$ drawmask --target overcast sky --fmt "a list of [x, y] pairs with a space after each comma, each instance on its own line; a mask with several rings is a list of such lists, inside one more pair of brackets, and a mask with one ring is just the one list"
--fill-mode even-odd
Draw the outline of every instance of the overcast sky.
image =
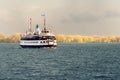
[[46, 14], [47, 20], [47, 27], [57, 34], [76, 35], [103, 35], [101, 36], [111, 35], [120, 36], [120, 0], [0, 0], [0, 33], [5, 34], [23, 33], [28, 29], [29, 25], [29, 18], [32, 18], [32, 27], [34, 30], [35, 25], [38, 24], [42, 27], [43, 21], [43, 17], [41, 17], [41, 14], [44, 13]]

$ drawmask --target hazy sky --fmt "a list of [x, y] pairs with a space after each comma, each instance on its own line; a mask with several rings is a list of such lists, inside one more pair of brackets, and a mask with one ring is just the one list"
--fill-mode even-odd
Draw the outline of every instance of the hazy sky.
[[120, 0], [0, 0], [0, 33], [4, 34], [8, 34], [21, 33], [25, 32], [28, 29], [29, 25], [29, 18], [32, 18], [33, 24], [33, 28], [32, 26], [33, 30], [35, 26], [37, 24], [39, 24], [41, 28], [43, 23], [43, 17], [42, 19], [41, 15], [43, 12], [46, 13], [47, 20], [47, 24], [50, 29], [52, 29], [52, 31], [58, 34], [75, 35], [75, 34], [78, 35], [111, 35], [120, 36]]

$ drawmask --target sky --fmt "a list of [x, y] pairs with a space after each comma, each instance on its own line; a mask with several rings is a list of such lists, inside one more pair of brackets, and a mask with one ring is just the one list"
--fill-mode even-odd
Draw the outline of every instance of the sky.
[[92, 35], [111, 36], [120, 36], [120, 0], [0, 0], [0, 33], [5, 34], [24, 33], [29, 27], [29, 18], [32, 18], [32, 28], [34, 29], [37, 23], [38, 25], [39, 23], [40, 28], [42, 28], [43, 22], [43, 18], [40, 14], [45, 13], [46, 17], [47, 28], [48, 28], [53, 32], [56, 34], [75, 35]]

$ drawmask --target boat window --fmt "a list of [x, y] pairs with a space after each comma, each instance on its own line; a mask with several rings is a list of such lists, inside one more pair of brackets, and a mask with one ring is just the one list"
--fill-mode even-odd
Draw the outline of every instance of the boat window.
[[21, 40], [39, 40], [39, 36], [28, 36], [26, 37], [22, 37]]
[[41, 39], [43, 40], [47, 40], [48, 39], [47, 36], [42, 36]]
[[48, 35], [49, 39], [54, 40], [56, 40], [55, 36], [49, 36]]

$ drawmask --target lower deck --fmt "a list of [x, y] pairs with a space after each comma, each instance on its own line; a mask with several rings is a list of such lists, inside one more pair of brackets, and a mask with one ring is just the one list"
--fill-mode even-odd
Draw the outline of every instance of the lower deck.
[[56, 47], [57, 45], [56, 40], [48, 41], [50, 40], [28, 40], [30, 41], [26, 40], [21, 40], [20, 42], [20, 46], [24, 48], [29, 47], [33, 48], [36, 47], [40, 48], [41, 47]]

